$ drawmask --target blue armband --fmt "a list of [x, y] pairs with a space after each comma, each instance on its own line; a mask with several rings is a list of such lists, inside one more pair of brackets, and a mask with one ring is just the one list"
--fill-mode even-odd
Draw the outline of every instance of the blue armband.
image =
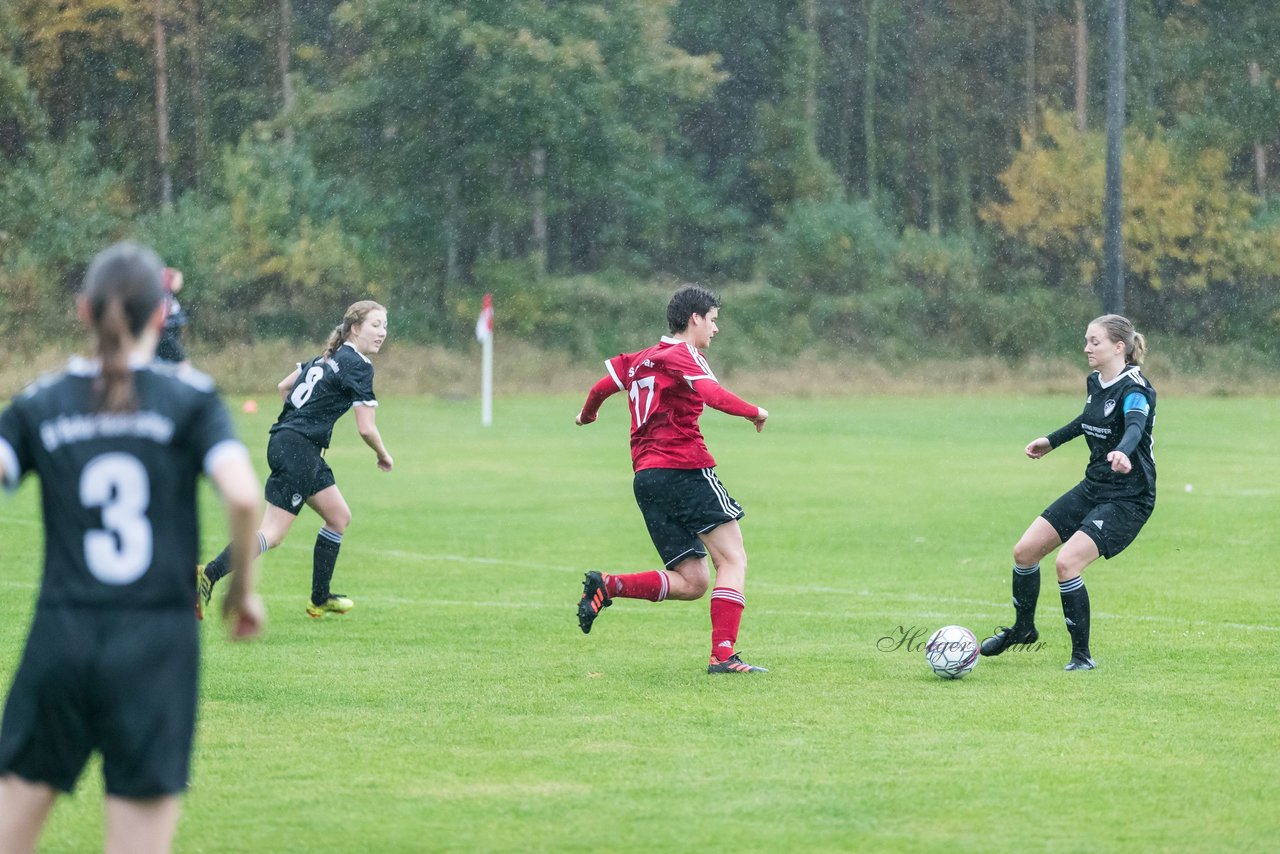
[[1124, 398], [1123, 407], [1123, 412], [1126, 414], [1136, 411], [1141, 412], [1144, 416], [1149, 414], [1150, 406], [1146, 396], [1138, 392], [1132, 392]]

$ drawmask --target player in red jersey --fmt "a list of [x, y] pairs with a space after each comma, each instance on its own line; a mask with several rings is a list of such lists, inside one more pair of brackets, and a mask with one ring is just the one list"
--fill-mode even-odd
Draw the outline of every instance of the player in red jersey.
[[743, 595], [747, 561], [739, 521], [745, 513], [720, 482], [697, 422], [705, 405], [751, 421], [760, 432], [769, 416], [765, 409], [746, 402], [720, 386], [702, 352], [717, 333], [718, 296], [702, 286], [686, 285], [676, 291], [667, 308], [670, 335], [645, 350], [612, 358], [606, 362], [608, 374], [594, 385], [574, 422], [580, 426], [594, 422], [601, 403], [619, 390], [628, 393], [635, 496], [651, 537], [663, 561], [664, 569], [630, 574], [587, 573], [578, 610], [580, 628], [587, 634], [600, 611], [616, 598], [699, 600], [707, 591], [710, 581], [707, 560], [709, 553], [716, 572], [716, 584], [711, 593], [712, 642], [708, 673], [762, 673], [766, 669], [745, 663], [734, 650], [745, 599]]

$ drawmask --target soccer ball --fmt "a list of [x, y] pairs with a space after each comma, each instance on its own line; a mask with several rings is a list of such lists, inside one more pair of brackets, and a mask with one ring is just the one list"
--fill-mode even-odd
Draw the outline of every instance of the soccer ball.
[[925, 656], [929, 665], [936, 674], [945, 679], [959, 679], [969, 673], [976, 665], [979, 655], [979, 647], [975, 635], [968, 629], [962, 626], [950, 625], [938, 629], [929, 639], [925, 647]]

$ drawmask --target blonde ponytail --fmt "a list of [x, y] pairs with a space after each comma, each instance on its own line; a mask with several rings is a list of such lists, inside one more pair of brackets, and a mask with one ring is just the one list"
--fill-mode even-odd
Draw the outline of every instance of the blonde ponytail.
[[1147, 349], [1146, 339], [1142, 334], [1135, 331], [1132, 349], [1132, 353], [1128, 358], [1129, 362], [1136, 365], [1141, 366], [1143, 363]]

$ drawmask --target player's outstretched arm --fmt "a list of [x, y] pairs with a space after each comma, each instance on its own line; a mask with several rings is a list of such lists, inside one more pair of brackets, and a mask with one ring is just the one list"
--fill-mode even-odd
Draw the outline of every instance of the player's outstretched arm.
[[1053, 448], [1048, 438], [1044, 437], [1039, 437], [1027, 445], [1025, 449], [1026, 455], [1032, 459], [1038, 459], [1049, 453]]
[[[1031, 458], [1037, 458], [1083, 434], [1083, 413], [1065, 425], [1035, 442], [1044, 442], [1048, 445], [1037, 455]], [[1028, 445], [1028, 456], [1031, 456], [1030, 451], [1031, 445]]]
[[362, 439], [377, 454], [377, 464], [379, 469], [386, 472], [392, 471], [393, 465], [393, 459], [385, 447], [376, 424], [376, 409], [371, 406], [355, 406], [355, 416], [358, 431]]
[[592, 387], [582, 408], [575, 418], [575, 425], [582, 426], [592, 423], [596, 420], [599, 408], [608, 397], [620, 390], [611, 376], [605, 376]]
[[768, 417], [768, 412], [763, 408], [745, 401], [723, 387], [715, 379], [699, 378], [693, 384], [705, 404], [730, 415], [744, 417], [755, 425], [757, 432], [761, 432]]
[[223, 602], [223, 617], [230, 622], [231, 637], [236, 641], [258, 636], [265, 624], [265, 609], [261, 599], [255, 591], [254, 565], [257, 555], [257, 521], [260, 508], [261, 486], [247, 454], [223, 454], [210, 470], [210, 477], [226, 505], [231, 536], [230, 588]]

